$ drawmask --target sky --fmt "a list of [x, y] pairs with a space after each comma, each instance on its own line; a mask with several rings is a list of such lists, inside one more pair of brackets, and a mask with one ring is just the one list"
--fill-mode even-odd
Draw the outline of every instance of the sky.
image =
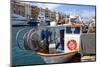
[[44, 3], [31, 3], [31, 5], [34, 5], [39, 7], [51, 9], [49, 10], [53, 11], [57, 11], [62, 12], [66, 14], [78, 14], [82, 16], [83, 17], [88, 17], [95, 16], [95, 6], [89, 6], [83, 5], [79, 5], [65, 4], [58, 4]]

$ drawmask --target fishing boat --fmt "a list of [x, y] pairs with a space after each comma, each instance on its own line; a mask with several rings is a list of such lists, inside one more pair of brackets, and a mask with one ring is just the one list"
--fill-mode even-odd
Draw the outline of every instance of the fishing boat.
[[[57, 63], [68, 62], [77, 52], [78, 54], [79, 48], [79, 42], [78, 45], [76, 49], [74, 50], [65, 50], [69, 48], [65, 48], [65, 45], [64, 47], [64, 51], [59, 53], [55, 52], [56, 48], [55, 50], [55, 47], [48, 48], [50, 49], [48, 50], [53, 50], [54, 52], [53, 54], [52, 52], [48, 54], [46, 53], [37, 52], [38, 55], [47, 63]], [[70, 27], [72, 26], [68, 25], [64, 26], [67, 27], [65, 26]], [[64, 32], [63, 36], [64, 34], [64, 38], [66, 34]], [[80, 27], [78, 26], [80, 25], [76, 26], [74, 27]], [[67, 39], [63, 40], [66, 41], [66, 40]], [[66, 44], [65, 42], [64, 45]], [[74, 34], [73, 36], [75, 36]], [[61, 36], [62, 36], [62, 35], [61, 34]]]

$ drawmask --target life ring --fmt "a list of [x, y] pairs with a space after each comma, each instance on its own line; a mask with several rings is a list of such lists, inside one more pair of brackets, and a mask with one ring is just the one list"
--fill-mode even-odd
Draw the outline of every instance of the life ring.
[[72, 39], [68, 41], [67, 44], [68, 49], [72, 51], [72, 50], [76, 50], [77, 46], [77, 44], [76, 40]]

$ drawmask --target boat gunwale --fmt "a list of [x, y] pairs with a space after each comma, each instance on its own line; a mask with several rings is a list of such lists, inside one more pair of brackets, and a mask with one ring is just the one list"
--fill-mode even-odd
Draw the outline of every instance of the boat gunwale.
[[42, 53], [38, 52], [37, 54], [43, 56], [50, 57], [61, 56], [70, 54], [75, 53], [79, 52], [78, 51], [74, 51], [72, 52], [62, 53], [50, 54]]
[[82, 26], [82, 24], [76, 23], [74, 24], [62, 24], [65, 26], [71, 26], [78, 27]]

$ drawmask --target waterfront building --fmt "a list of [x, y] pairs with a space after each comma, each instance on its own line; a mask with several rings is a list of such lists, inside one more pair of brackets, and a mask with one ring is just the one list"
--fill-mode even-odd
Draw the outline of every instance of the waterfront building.
[[35, 20], [37, 20], [38, 15], [40, 10], [37, 6], [31, 6], [31, 18]]

